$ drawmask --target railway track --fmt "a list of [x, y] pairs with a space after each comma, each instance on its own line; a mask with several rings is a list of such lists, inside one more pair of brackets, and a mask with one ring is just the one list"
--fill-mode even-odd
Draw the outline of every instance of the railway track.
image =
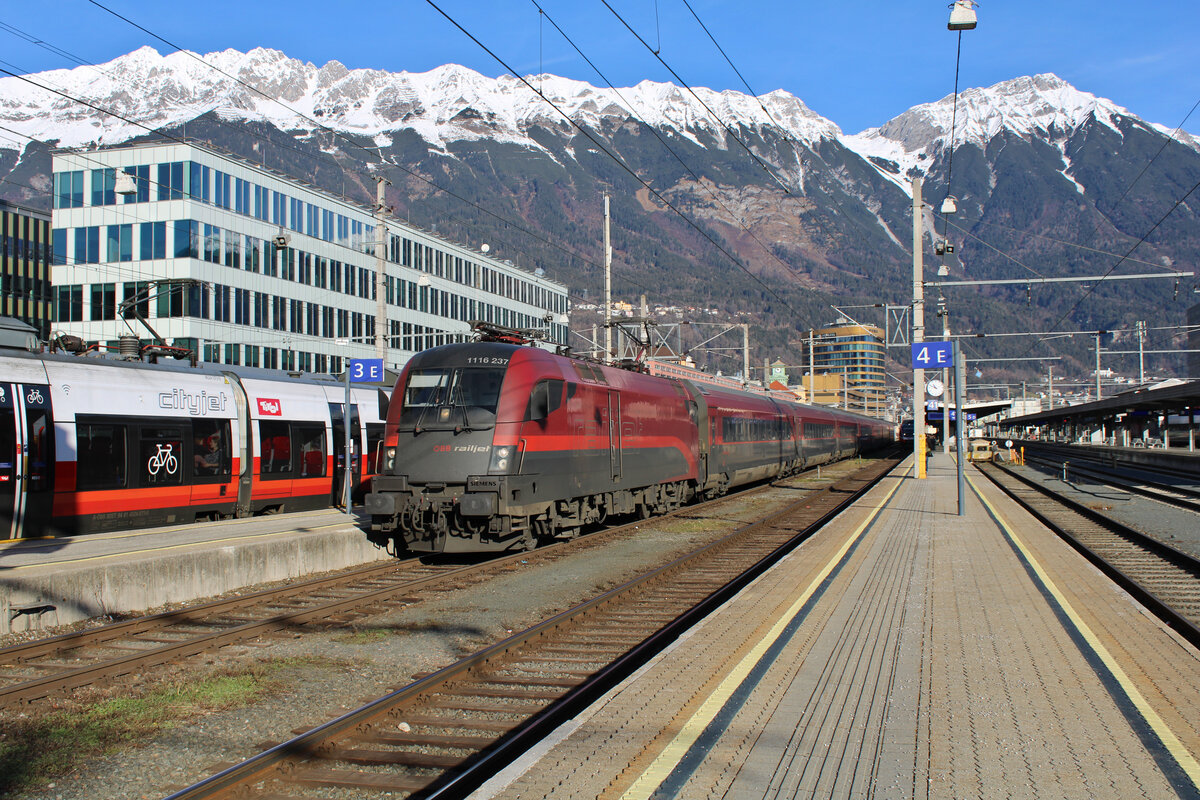
[[[531, 553], [515, 553], [468, 566], [421, 562], [415, 559], [388, 562], [155, 615], [133, 619], [0, 649], [0, 708], [34, 701], [89, 684], [102, 684], [223, 647], [291, 634], [309, 627], [347, 624], [363, 617], [394, 610], [397, 606], [415, 604], [430, 593], [457, 589], [534, 559], [553, 558], [573, 545], [572, 541], [543, 546]], [[753, 487], [704, 504], [680, 509], [675, 515], [687, 514], [760, 491], [765, 487]], [[589, 534], [583, 546], [625, 534], [641, 521], [627, 526], [616, 526]]]
[[1200, 513], [1200, 491], [1188, 487], [1147, 480], [1143, 477], [1134, 477], [1118, 472], [1101, 459], [1089, 459], [1085, 461], [1076, 456], [1067, 458], [1038, 454], [1027, 456], [1027, 464], [1049, 467], [1055, 470], [1064, 469], [1067, 476], [1092, 480], [1135, 494], [1192, 511]]
[[351, 796], [463, 797], [563, 721], [580, 712], [769, 567], [864, 492], [895, 465], [896, 460], [882, 460], [826, 488], [807, 495], [773, 516], [742, 528], [676, 560], [557, 615], [393, 693], [294, 738], [170, 796], [169, 800], [212, 798]]
[[1160, 618], [1195, 646], [1200, 647], [1200, 560], [1088, 507], [1054, 493], [1048, 488], [998, 464], [979, 464], [979, 468], [990, 480], [1032, 513]]

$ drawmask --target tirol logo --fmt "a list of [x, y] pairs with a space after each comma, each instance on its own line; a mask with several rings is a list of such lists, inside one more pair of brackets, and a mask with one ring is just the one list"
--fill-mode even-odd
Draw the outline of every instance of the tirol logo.
[[281, 403], [278, 399], [260, 398], [257, 401], [260, 414], [267, 416], [281, 416]]

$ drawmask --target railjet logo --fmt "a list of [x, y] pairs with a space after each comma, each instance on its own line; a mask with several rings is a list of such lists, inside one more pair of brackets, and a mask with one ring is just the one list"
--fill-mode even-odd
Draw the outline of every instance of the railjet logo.
[[203, 416], [211, 413], [218, 414], [225, 411], [229, 397], [223, 394], [211, 394], [203, 390], [198, 393], [192, 393], [177, 388], [168, 392], [160, 392], [158, 396], [159, 407], [166, 410], [179, 411], [184, 411], [193, 416]]
[[264, 398], [259, 398], [257, 401], [259, 412], [265, 416], [281, 416], [281, 403], [278, 399]]

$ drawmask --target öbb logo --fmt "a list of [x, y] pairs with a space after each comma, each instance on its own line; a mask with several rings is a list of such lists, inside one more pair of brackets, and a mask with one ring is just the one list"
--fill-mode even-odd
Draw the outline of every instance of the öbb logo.
[[281, 403], [278, 399], [260, 398], [257, 401], [260, 414], [267, 416], [281, 416]]

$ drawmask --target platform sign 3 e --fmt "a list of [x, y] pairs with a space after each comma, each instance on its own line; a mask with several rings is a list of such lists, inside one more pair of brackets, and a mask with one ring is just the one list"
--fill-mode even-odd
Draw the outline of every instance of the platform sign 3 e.
[[953, 366], [953, 342], [945, 341], [943, 342], [924, 342], [911, 344], [912, 360], [913, 369], [939, 369]]
[[349, 377], [351, 382], [383, 382], [384, 376], [383, 359], [350, 359]]

